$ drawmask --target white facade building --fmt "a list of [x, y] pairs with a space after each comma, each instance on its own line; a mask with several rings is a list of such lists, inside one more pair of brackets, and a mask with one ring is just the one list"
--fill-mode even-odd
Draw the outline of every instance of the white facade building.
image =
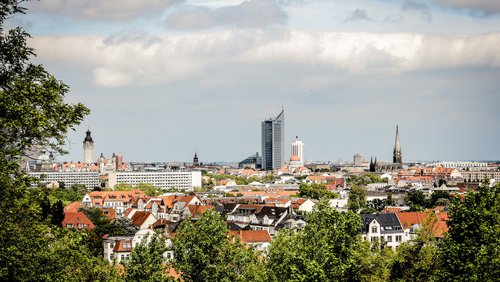
[[298, 157], [300, 162], [300, 165], [304, 165], [304, 157], [303, 146], [303, 142], [299, 140], [297, 135], [296, 138], [294, 142], [292, 143], [291, 148], [291, 156], [295, 156], [294, 155]]
[[108, 174], [108, 184], [111, 189], [116, 185], [121, 183], [135, 185], [143, 183], [147, 183], [163, 189], [169, 189], [173, 188], [190, 191], [197, 187], [201, 187], [202, 183], [201, 171], [193, 171], [189, 172], [113, 172]]
[[483, 169], [488, 167], [488, 163], [484, 162], [463, 161], [442, 161], [444, 162], [439, 162], [431, 164], [431, 166], [437, 167], [442, 166], [440, 167], [450, 168], [463, 169], [470, 168], [468, 169], [474, 168], [478, 168]]
[[[99, 187], [99, 176], [98, 172], [84, 171], [69, 171], [67, 172], [29, 172], [28, 174], [33, 177], [40, 179], [42, 183], [47, 183], [58, 182], [59, 184], [63, 182], [67, 188], [74, 184], [81, 184], [85, 185], [87, 189], [92, 189], [95, 187]], [[32, 184], [35, 188], [38, 183], [33, 182]]]

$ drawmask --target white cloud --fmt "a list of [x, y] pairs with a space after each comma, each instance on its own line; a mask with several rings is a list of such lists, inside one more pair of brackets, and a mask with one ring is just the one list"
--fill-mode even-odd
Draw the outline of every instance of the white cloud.
[[432, 34], [398, 33], [352, 33], [308, 31], [303, 30], [266, 32], [255, 30], [236, 30], [206, 34], [155, 37], [144, 35], [135, 35], [106, 38], [102, 37], [83, 37], [45, 36], [32, 38], [31, 43], [43, 61], [59, 64], [72, 64], [91, 70], [96, 84], [105, 87], [121, 87], [129, 85], [151, 85], [174, 81], [191, 79], [201, 73], [220, 69], [257, 67], [270, 68], [287, 65], [291, 68], [306, 66], [310, 68], [326, 68], [351, 73], [389, 73], [424, 70], [461, 68], [500, 68], [500, 32], [473, 36], [451, 36]]
[[117, 21], [128, 20], [139, 17], [143, 17], [154, 14], [160, 14], [168, 7], [184, 2], [183, 0], [150, 0], [146, 1], [128, 0], [90, 0], [86, 1], [72, 0], [51, 0], [49, 1], [35, 1], [29, 2], [28, 6], [30, 10], [46, 12], [52, 14], [65, 14], [84, 19], [112, 21]]

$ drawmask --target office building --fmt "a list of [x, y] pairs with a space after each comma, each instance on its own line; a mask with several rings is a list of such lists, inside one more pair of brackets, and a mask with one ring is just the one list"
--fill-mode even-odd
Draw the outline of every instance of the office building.
[[[50, 184], [56, 182], [60, 185], [63, 183], [66, 188], [68, 188], [74, 184], [80, 184], [85, 185], [87, 189], [92, 189], [100, 186], [99, 177], [99, 173], [96, 171], [70, 171], [50, 172], [28, 172], [29, 176], [38, 178], [42, 184]], [[32, 182], [32, 186], [37, 186], [38, 182]]]
[[169, 189], [173, 188], [182, 190], [191, 191], [197, 187], [201, 187], [201, 171], [179, 172], [167, 172], [157, 171], [155, 172], [110, 172], [108, 175], [108, 185], [111, 189], [116, 185], [121, 183], [135, 185], [143, 183], [147, 183], [162, 189]]
[[262, 132], [261, 131], [262, 147], [262, 168], [266, 170], [271, 170], [280, 168], [284, 162], [284, 110], [282, 110], [280, 114], [275, 118], [271, 118], [262, 122], [261, 126]]

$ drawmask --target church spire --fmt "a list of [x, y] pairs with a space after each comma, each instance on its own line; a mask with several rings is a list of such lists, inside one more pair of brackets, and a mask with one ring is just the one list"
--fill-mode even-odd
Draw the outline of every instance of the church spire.
[[402, 162], [402, 155], [400, 141], [398, 126], [396, 126], [396, 133], [394, 149], [393, 154], [393, 163], [397, 163], [401, 164]]

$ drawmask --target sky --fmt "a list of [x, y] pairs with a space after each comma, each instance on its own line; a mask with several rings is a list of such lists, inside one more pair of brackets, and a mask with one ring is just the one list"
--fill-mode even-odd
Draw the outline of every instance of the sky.
[[113, 153], [121, 153], [126, 161], [191, 161], [196, 150], [201, 162], [227, 161], [237, 162], [261, 150], [261, 121], [277, 115], [285, 108], [285, 159], [290, 157], [290, 145], [297, 135], [304, 143], [305, 159], [315, 161], [352, 160], [353, 154], [360, 153], [367, 159], [391, 160], [396, 125], [399, 125], [403, 160], [500, 160], [500, 1], [494, 0], [242, 0], [85, 0], [49, 0], [27, 2], [28, 13], [11, 19], [7, 25], [24, 27], [32, 36], [29, 42], [38, 55], [34, 59], [70, 87], [66, 100], [71, 103], [82, 102], [92, 111], [68, 136], [68, 155], [58, 157], [58, 161], [80, 161], [84, 158], [82, 144], [87, 128], [93, 132], [95, 160], [102, 152], [107, 158]]

